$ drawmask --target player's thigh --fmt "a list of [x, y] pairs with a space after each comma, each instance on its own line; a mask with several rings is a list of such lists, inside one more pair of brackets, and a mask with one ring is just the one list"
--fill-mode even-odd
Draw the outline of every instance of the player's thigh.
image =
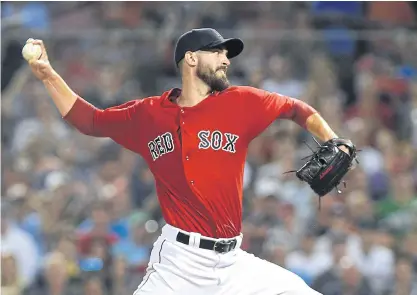
[[214, 294], [217, 288], [217, 281], [213, 269], [205, 267], [199, 264], [189, 250], [172, 242], [159, 238], [156, 242], [152, 251], [146, 274], [141, 283], [133, 295], [151, 295], [158, 294], [174, 295], [193, 294], [210, 295]]
[[184, 295], [188, 294], [205, 295], [211, 295], [216, 294], [217, 290], [219, 289], [218, 286], [202, 286], [198, 285], [194, 282], [188, 281], [174, 273], [168, 271], [154, 270], [150, 270], [145, 276], [143, 280], [136, 290], [132, 295]]
[[154, 268], [156, 264], [160, 263], [162, 250], [163, 250], [164, 241], [160, 236], [155, 242], [152, 249], [146, 273], [141, 282], [136, 290], [133, 294], [136, 295], [140, 295], [167, 294], [171, 294], [169, 288], [165, 283], [163, 279], [159, 273]]
[[[134, 295], [155, 295], [164, 294], [171, 295], [175, 294], [173, 290], [171, 289], [167, 283], [161, 276], [158, 272], [154, 270], [151, 270], [146, 273], [141, 283], [133, 294]], [[175, 279], [174, 277], [171, 279]]]
[[222, 290], [222, 294], [257, 295], [317, 295], [321, 294], [312, 289], [297, 275], [277, 265], [257, 257], [242, 250], [238, 250], [239, 252], [237, 261], [233, 266], [230, 272], [225, 278], [224, 290]]

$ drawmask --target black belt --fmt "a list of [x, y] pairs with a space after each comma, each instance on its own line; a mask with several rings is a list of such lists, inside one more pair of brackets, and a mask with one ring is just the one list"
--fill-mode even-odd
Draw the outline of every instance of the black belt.
[[[202, 238], [200, 239], [199, 248], [200, 248], [208, 250], [214, 250], [215, 252], [222, 253], [226, 253], [231, 251], [236, 248], [237, 242], [237, 238], [225, 240], [220, 239], [216, 241], [215, 241]], [[179, 231], [175, 240], [184, 244], [189, 245], [190, 236], [189, 235]]]

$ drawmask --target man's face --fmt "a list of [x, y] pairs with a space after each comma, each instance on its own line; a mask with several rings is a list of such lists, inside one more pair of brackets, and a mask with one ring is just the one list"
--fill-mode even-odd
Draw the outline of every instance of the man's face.
[[231, 64], [227, 57], [227, 51], [224, 49], [212, 49], [209, 51], [199, 51], [199, 59], [196, 71], [196, 76], [208, 85], [211, 91], [222, 91], [228, 88], [230, 84], [227, 78], [226, 71], [227, 73], [227, 67]]
[[405, 259], [400, 259], [396, 264], [396, 274], [397, 280], [401, 281], [402, 282], [408, 282], [411, 280], [412, 274], [412, 267], [411, 262]]
[[110, 222], [110, 218], [108, 213], [106, 212], [104, 208], [94, 208], [92, 214], [92, 219], [94, 223], [96, 230], [100, 230], [107, 231], [107, 228]]

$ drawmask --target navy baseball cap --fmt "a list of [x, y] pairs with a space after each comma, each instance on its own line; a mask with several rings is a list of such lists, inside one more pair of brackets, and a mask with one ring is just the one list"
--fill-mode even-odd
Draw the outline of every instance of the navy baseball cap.
[[179, 37], [175, 47], [175, 63], [177, 67], [179, 63], [184, 57], [186, 52], [189, 51], [194, 52], [200, 50], [207, 50], [216, 48], [224, 46], [228, 52], [227, 56], [229, 59], [237, 56], [243, 51], [244, 45], [242, 40], [237, 38], [224, 39], [217, 31], [211, 28], [203, 28], [199, 29], [194, 29], [185, 33]]

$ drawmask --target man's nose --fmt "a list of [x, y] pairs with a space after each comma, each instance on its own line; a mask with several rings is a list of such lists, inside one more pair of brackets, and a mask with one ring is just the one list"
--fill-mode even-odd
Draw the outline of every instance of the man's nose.
[[229, 66], [230, 65], [230, 61], [226, 56], [225, 59], [224, 59], [222, 64], [225, 66]]

